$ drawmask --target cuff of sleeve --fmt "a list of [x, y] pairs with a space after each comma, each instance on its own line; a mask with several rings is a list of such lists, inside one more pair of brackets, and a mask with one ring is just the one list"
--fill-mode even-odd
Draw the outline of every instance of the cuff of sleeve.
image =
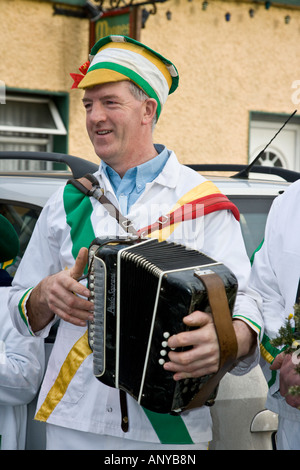
[[31, 289], [26, 290], [22, 297], [21, 298], [18, 305], [19, 314], [21, 319], [25, 325], [27, 329], [27, 333], [28, 332], [31, 334], [29, 335], [35, 336], [35, 335], [31, 329], [30, 327], [29, 320], [27, 314], [26, 303], [28, 299], [33, 288], [29, 288]]
[[247, 317], [244, 316], [239, 314], [233, 315], [232, 319], [239, 319], [245, 322], [251, 329], [257, 333], [258, 339], [262, 340], [263, 332], [262, 327], [257, 323]]
[[230, 372], [234, 375], [239, 376], [243, 375], [249, 372], [257, 365], [258, 365], [260, 357], [259, 344], [257, 344], [257, 346], [254, 351], [252, 355], [246, 357], [240, 360], [236, 365]]
[[29, 335], [42, 338], [46, 338], [49, 334], [50, 330], [52, 326], [57, 320], [56, 316], [46, 327], [41, 330], [37, 332], [33, 332], [31, 328], [27, 313], [26, 303], [29, 298], [33, 288], [30, 288], [24, 293], [19, 302], [18, 306], [19, 314], [27, 329], [27, 333], [31, 334]]
[[237, 362], [235, 366], [230, 372], [234, 375], [243, 375], [247, 373], [255, 367], [259, 363], [260, 357], [260, 345], [261, 327], [250, 319], [241, 315], [234, 315], [232, 319], [238, 319], [244, 321], [257, 335], [257, 342], [256, 347], [253, 353], [246, 357], [241, 359]]

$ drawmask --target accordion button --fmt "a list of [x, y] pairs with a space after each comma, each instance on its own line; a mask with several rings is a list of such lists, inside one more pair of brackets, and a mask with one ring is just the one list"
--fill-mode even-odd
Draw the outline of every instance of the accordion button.
[[158, 361], [160, 365], [163, 365], [165, 362], [165, 360], [161, 358], [162, 359], [158, 359], [160, 360]]
[[170, 333], [168, 332], [164, 332], [163, 335], [164, 338], [166, 339], [170, 337]]
[[161, 356], [163, 356], [167, 355], [167, 351], [165, 350], [161, 350], [160, 353]]
[[161, 343], [162, 347], [166, 348], [168, 345], [167, 341], [164, 341]]

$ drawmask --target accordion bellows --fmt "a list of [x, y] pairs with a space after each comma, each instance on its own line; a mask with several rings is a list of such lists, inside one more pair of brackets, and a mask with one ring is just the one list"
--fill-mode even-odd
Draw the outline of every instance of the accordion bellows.
[[[142, 406], [152, 411], [160, 413], [181, 412], [188, 408], [213, 376], [174, 381], [172, 372], [165, 371], [163, 365], [168, 359], [167, 339], [171, 336], [187, 329], [181, 318], [195, 310], [211, 311], [211, 302], [203, 279], [212, 275], [220, 281], [226, 297], [226, 303], [221, 321], [226, 321], [233, 331], [231, 317], [237, 290], [237, 280], [231, 271], [224, 265], [197, 251], [175, 243], [158, 241], [154, 239], [141, 240], [125, 239], [95, 239], [89, 247], [89, 261], [88, 284], [95, 307], [94, 322], [89, 322], [88, 331], [89, 343], [93, 353], [94, 376], [106, 385], [124, 390], [134, 398]], [[220, 366], [228, 370], [235, 358], [236, 344], [230, 345], [232, 338], [224, 336], [222, 347], [226, 355]], [[197, 406], [201, 406], [209, 399], [217, 384], [219, 378], [215, 378], [209, 390], [203, 396]]]

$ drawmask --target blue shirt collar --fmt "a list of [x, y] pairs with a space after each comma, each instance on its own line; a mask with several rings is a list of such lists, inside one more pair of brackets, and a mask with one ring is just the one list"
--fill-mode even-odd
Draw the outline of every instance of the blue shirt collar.
[[158, 153], [158, 155], [152, 159], [142, 164], [128, 170], [122, 178], [110, 167], [103, 161], [100, 163], [105, 174], [110, 181], [116, 196], [118, 194], [122, 185], [122, 191], [128, 193], [134, 191], [137, 193], [141, 193], [145, 188], [146, 184], [154, 180], [162, 170], [169, 157], [170, 153], [165, 146], [156, 144], [155, 147]]

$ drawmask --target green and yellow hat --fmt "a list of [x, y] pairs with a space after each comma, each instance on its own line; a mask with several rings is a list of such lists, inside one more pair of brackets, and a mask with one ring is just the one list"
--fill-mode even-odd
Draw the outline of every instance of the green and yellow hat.
[[83, 89], [110, 82], [116, 82], [125, 80], [129, 80], [133, 82], [143, 90], [149, 97], [154, 98], [157, 102], [157, 117], [159, 117], [162, 108], [169, 94], [173, 93], [177, 89], [179, 78], [178, 71], [173, 63], [145, 45], [133, 39], [126, 36], [110, 35], [99, 40], [94, 46], [91, 51], [90, 60], [78, 69], [84, 74], [70, 74], [74, 80], [73, 88], [79, 88]]

